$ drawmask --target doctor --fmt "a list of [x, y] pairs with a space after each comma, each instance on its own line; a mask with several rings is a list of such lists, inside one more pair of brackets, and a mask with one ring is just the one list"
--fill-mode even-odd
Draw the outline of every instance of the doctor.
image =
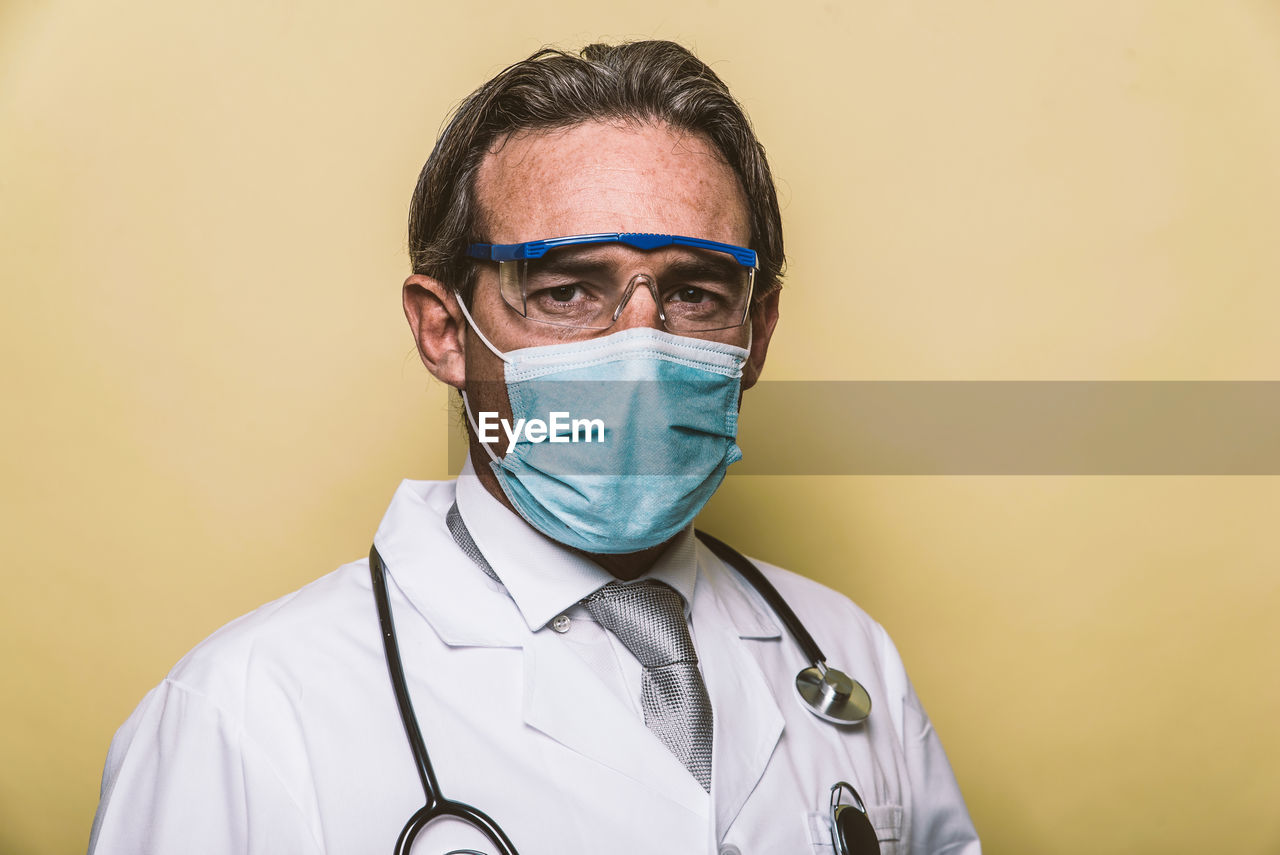
[[[582, 853], [831, 853], [830, 788], [842, 780], [858, 792], [881, 853], [979, 853], [978, 841], [943, 751], [885, 631], [847, 599], [813, 582], [769, 565], [759, 565], [837, 666], [865, 685], [874, 711], [862, 724], [838, 726], [817, 719], [800, 703], [792, 680], [806, 659], [757, 592], [693, 535], [692, 520], [739, 455], [734, 439], [740, 394], [759, 378], [776, 322], [783, 251], [780, 218], [768, 165], [743, 112], [711, 70], [674, 43], [643, 42], [537, 54], [488, 81], [457, 110], [422, 172], [409, 215], [413, 273], [404, 284], [404, 306], [423, 361], [433, 375], [461, 392], [470, 426], [470, 460], [456, 482], [401, 484], [375, 536], [409, 692], [441, 791], [490, 815], [523, 855]], [[142, 702], [111, 743], [89, 850], [98, 853], [388, 853], [424, 796], [388, 677], [367, 561], [358, 561], [232, 623], [195, 648]], [[446, 816], [421, 831], [414, 853], [492, 852], [492, 844], [472, 827]]]

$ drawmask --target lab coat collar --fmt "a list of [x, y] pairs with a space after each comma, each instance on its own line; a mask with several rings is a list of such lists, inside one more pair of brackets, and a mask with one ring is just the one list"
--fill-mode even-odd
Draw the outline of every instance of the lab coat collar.
[[398, 488], [373, 540], [386, 566], [389, 577], [444, 642], [452, 646], [522, 647], [529, 636], [518, 609], [500, 585], [484, 574], [456, 544], [445, 523], [445, 515], [455, 499], [455, 482], [425, 482], [404, 480]]
[[753, 588], [700, 541], [697, 545], [699, 589], [693, 616], [700, 658], [709, 666], [702, 669], [715, 713], [712, 774], [716, 829], [725, 834], [760, 780], [784, 730], [784, 719], [765, 675], [742, 638], [777, 644], [782, 633]]
[[696, 541], [696, 563], [699, 569], [699, 579], [706, 579], [713, 589], [715, 598], [741, 638], [750, 639], [776, 639], [783, 636], [779, 620], [763, 598], [752, 586], [727, 564], [723, 562], [701, 541]]

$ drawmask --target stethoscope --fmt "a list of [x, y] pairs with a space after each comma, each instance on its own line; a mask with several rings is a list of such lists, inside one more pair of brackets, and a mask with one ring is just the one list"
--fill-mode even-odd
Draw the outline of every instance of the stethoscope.
[[[503, 855], [518, 855], [517, 850], [496, 821], [474, 806], [444, 798], [432, 767], [410, 698], [397, 641], [386, 584], [385, 565], [375, 546], [370, 551], [370, 570], [373, 591], [382, 632], [385, 656], [399, 711], [425, 796], [425, 804], [407, 821], [396, 842], [395, 855], [407, 855], [420, 831], [435, 818], [453, 816], [481, 832]], [[699, 530], [696, 535], [712, 552], [739, 572], [764, 599], [785, 626], [811, 664], [796, 675], [795, 684], [798, 696], [815, 716], [834, 725], [853, 725], [864, 721], [871, 711], [871, 699], [862, 685], [845, 674], [826, 665], [824, 654], [791, 608], [764, 575], [751, 561], [727, 544]], [[873, 855], [879, 851], [875, 833], [858, 792], [849, 784], [841, 781], [831, 788], [830, 812], [833, 846], [837, 855]], [[480, 554], [465, 528], [450, 527], [459, 546], [469, 555]], [[846, 791], [852, 796], [852, 804], [841, 803], [841, 793]], [[454, 853], [471, 853], [475, 850], [460, 849]]]

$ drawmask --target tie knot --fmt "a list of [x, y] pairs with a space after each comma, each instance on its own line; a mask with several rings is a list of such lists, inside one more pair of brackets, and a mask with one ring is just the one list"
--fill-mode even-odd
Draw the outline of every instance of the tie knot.
[[627, 585], [611, 582], [583, 599], [582, 603], [597, 622], [615, 634], [645, 668], [657, 668], [677, 662], [697, 663], [697, 659], [684, 615], [683, 600], [680, 594], [666, 584], [654, 580]]

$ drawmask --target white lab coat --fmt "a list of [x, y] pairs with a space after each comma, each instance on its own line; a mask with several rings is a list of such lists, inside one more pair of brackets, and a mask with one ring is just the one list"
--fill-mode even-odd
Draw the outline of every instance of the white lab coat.
[[[548, 627], [531, 632], [508, 595], [460, 551], [443, 523], [455, 490], [453, 482], [405, 482], [398, 491], [374, 540], [388, 568], [391, 601], [411, 695], [441, 788], [447, 797], [476, 805], [499, 822], [522, 855], [697, 853], [789, 855], [832, 852], [826, 816], [830, 785], [847, 780], [862, 794], [885, 853], [979, 853], [979, 844], [946, 758], [885, 631], [843, 596], [798, 575], [760, 565], [835, 665], [860, 680], [873, 698], [873, 715], [859, 727], [829, 726], [803, 708], [792, 685], [804, 657], [754, 590], [699, 543], [691, 619], [714, 714], [713, 786], [709, 795], [621, 700]], [[389, 684], [366, 563], [360, 560], [229, 624], [194, 649], [141, 703], [110, 745], [90, 853], [260, 853], [264, 855], [390, 853], [403, 824], [422, 804], [422, 793]], [[468, 848], [492, 851], [483, 837], [455, 820], [442, 818], [422, 832], [413, 852], [433, 854]]]

